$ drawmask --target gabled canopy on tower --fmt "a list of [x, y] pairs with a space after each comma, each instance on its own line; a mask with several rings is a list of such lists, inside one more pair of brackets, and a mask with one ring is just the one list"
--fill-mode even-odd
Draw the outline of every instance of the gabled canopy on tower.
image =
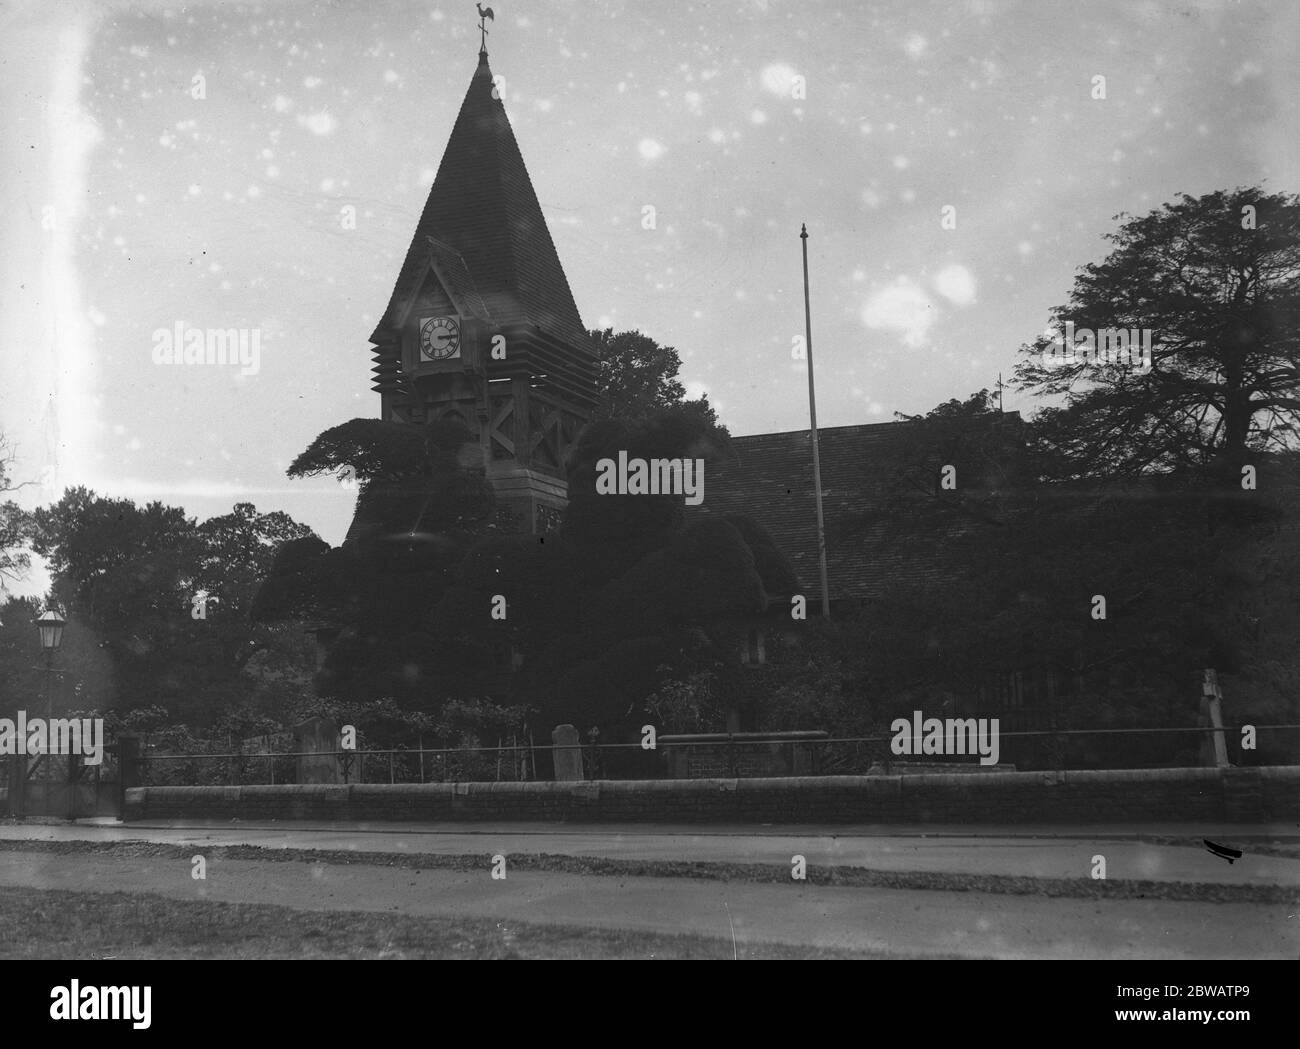
[[[501, 100], [497, 98], [486, 54], [482, 52], [384, 315], [370, 339], [376, 343], [399, 323], [433, 261], [444, 280], [470, 287], [493, 322], [504, 327], [528, 324], [586, 354], [593, 352]], [[458, 268], [451, 259], [459, 259], [466, 272], [464, 279], [452, 271]]]

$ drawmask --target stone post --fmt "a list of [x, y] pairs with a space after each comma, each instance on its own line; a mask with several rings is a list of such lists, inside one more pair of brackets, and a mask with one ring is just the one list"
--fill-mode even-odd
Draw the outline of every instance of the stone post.
[[325, 718], [312, 718], [293, 728], [294, 750], [296, 756], [297, 780], [298, 784], [337, 784], [342, 782], [338, 753], [341, 745], [341, 736], [336, 722]]
[[554, 772], [555, 781], [584, 781], [583, 759], [578, 730], [571, 724], [556, 726], [552, 733]]

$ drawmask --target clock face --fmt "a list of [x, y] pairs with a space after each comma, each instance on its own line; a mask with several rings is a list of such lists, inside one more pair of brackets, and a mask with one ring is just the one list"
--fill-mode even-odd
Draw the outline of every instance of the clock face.
[[450, 316], [427, 317], [420, 321], [420, 359], [427, 361], [439, 361], [459, 356], [460, 346], [460, 328], [456, 317]]

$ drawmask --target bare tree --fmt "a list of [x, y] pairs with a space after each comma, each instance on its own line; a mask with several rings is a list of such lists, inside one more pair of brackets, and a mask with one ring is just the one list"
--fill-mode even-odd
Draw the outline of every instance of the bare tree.
[[[24, 548], [31, 536], [31, 515], [10, 499], [0, 503], [0, 593], [7, 589], [6, 583], [20, 579], [30, 567], [30, 554]], [[17, 459], [16, 450], [8, 437], [0, 432], [0, 496], [20, 490], [33, 482], [17, 482], [13, 480], [14, 465]]]

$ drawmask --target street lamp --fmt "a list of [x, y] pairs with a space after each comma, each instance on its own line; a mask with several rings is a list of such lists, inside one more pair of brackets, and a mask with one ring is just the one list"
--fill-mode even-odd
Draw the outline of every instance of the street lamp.
[[60, 647], [66, 622], [54, 609], [48, 609], [35, 621], [39, 634], [41, 646], [46, 655], [46, 677], [47, 711], [46, 725], [47, 739], [44, 758], [46, 766], [46, 809], [50, 806], [49, 785], [53, 778], [53, 757], [50, 749], [51, 741], [48, 735], [53, 717], [53, 661], [55, 651]]
[[46, 611], [35, 621], [39, 631], [41, 646], [46, 652], [48, 661], [52, 661], [54, 651], [60, 647], [64, 628], [67, 622], [52, 609]]

